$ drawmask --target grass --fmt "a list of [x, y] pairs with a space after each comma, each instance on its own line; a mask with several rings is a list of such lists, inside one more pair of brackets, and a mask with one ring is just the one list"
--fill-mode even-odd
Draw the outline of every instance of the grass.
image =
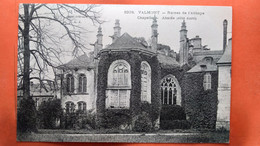
[[229, 142], [229, 131], [199, 131], [191, 129], [187, 130], [161, 130], [154, 132], [149, 133], [145, 133], [129, 132], [125, 131], [125, 133], [118, 133], [121, 131], [113, 131], [110, 129], [94, 130], [90, 130], [92, 131], [82, 129], [80, 130], [56, 130], [40, 129], [38, 133], [34, 133], [20, 134], [17, 135], [17, 141], [30, 141], [53, 142], [127, 142], [142, 143], [146, 142], [151, 143], [225, 143]]

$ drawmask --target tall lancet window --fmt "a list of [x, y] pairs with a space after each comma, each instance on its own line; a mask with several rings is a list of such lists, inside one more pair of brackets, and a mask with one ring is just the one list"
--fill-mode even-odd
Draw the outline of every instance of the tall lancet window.
[[141, 64], [141, 101], [148, 101], [146, 102], [151, 103], [151, 69], [149, 64], [147, 63], [149, 62], [143, 61]]
[[106, 108], [129, 108], [130, 106], [130, 100], [131, 80], [131, 75], [130, 66], [128, 62], [124, 60], [116, 60], [110, 65], [108, 73], [108, 86], [106, 92]]
[[87, 90], [86, 85], [87, 87], [87, 82], [86, 75], [84, 74], [80, 74], [78, 78], [78, 92], [81, 93], [86, 93], [86, 88]]
[[161, 82], [161, 98], [162, 104], [173, 105], [177, 104], [180, 105], [180, 94], [181, 96], [180, 91], [180, 87], [177, 80], [174, 76], [170, 75], [169, 75], [164, 78], [163, 79]]
[[67, 84], [66, 85], [66, 91], [69, 93], [74, 93], [74, 78], [72, 74], [67, 74], [66, 79]]

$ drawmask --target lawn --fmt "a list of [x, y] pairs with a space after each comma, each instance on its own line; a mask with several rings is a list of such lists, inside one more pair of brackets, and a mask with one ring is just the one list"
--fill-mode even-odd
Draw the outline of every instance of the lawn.
[[164, 131], [160, 130], [156, 132], [148, 133], [138, 133], [134, 132], [122, 133], [111, 133], [107, 134], [104, 132], [111, 132], [110, 130], [106, 131], [102, 130], [102, 135], [98, 130], [93, 131], [83, 130], [52, 130], [40, 129], [38, 133], [34, 133], [18, 134], [16, 139], [19, 141], [30, 141], [53, 142], [127, 142], [142, 143], [146, 142], [151, 143], [225, 143], [229, 142], [229, 132], [205, 131], [200, 131], [200, 132], [193, 130], [178, 130], [168, 131], [170, 130]]

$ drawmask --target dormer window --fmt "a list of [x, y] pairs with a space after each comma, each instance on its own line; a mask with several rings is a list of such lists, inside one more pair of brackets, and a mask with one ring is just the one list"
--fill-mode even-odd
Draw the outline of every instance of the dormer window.
[[206, 57], [203, 59], [205, 63], [212, 64], [213, 60], [213, 58], [211, 57]]
[[204, 76], [203, 85], [205, 91], [208, 90], [212, 89], [211, 88], [211, 74], [210, 73], [206, 73]]
[[208, 67], [204, 64], [203, 64], [201, 65], [200, 66], [202, 71], [205, 71], [207, 68]]

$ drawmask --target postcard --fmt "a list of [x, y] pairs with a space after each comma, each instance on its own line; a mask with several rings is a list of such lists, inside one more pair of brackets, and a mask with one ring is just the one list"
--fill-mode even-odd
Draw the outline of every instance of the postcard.
[[228, 143], [230, 126], [231, 78], [232, 21], [232, 7], [216, 6], [137, 5], [54, 4], [19, 4], [18, 30], [17, 79], [17, 141], [60, 142], [116, 142], [139, 143]]

